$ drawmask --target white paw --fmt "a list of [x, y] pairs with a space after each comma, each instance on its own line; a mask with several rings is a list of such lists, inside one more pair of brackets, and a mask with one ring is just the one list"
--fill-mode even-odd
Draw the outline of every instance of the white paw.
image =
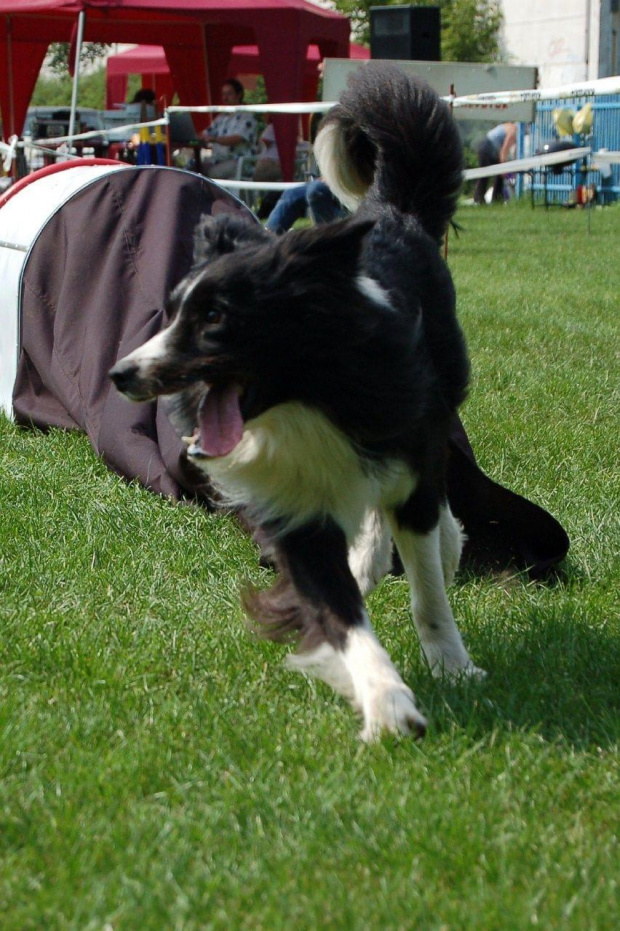
[[487, 675], [486, 671], [478, 667], [468, 658], [467, 662], [463, 664], [455, 663], [437, 662], [431, 666], [431, 672], [434, 678], [445, 678], [455, 682], [465, 678], [480, 680], [484, 679]]
[[403, 683], [390, 685], [382, 689], [375, 690], [373, 695], [365, 704], [363, 709], [364, 717], [364, 727], [360, 734], [361, 740], [368, 743], [373, 741], [380, 737], [383, 732], [405, 735], [412, 734], [418, 738], [423, 737], [426, 731], [427, 721], [415, 706], [413, 692]]
[[445, 678], [458, 679], [464, 676], [471, 677], [482, 677], [486, 674], [474, 665], [462, 641], [458, 631], [449, 629], [448, 636], [429, 638], [422, 642], [423, 652], [434, 678]]
[[485, 679], [487, 675], [487, 672], [470, 661], [468, 665], [452, 674], [451, 677], [458, 679], [462, 677], [474, 679], [480, 681]]

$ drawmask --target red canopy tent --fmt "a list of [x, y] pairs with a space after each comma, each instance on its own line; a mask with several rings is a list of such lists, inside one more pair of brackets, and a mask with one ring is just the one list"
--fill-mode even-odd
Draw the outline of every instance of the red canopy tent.
[[[129, 75], [141, 74], [142, 86], [154, 89], [158, 98], [165, 97], [170, 101], [175, 89], [164, 49], [160, 46], [139, 45], [108, 57], [106, 65], [106, 106], [109, 110], [116, 104], [125, 100]], [[229, 63], [229, 76], [250, 75], [260, 74], [259, 50], [256, 45], [250, 46], [236, 46], [232, 48]], [[318, 45], [308, 45], [304, 73], [304, 88], [301, 100], [315, 100], [319, 76], [318, 65], [323, 59]], [[349, 49], [349, 57], [356, 59], [370, 59], [370, 49], [351, 42]]]
[[[235, 45], [256, 44], [261, 72], [270, 102], [293, 102], [303, 99], [305, 61], [308, 46], [316, 43], [322, 56], [348, 57], [350, 26], [346, 17], [318, 6], [309, 0], [0, 0], [0, 103], [5, 137], [21, 131], [27, 109], [49, 42], [71, 42], [80, 11], [85, 14], [84, 41], [115, 43], [146, 43], [163, 46], [180, 103], [188, 106], [212, 103], [229, 71], [231, 52]], [[291, 178], [293, 173], [297, 124], [296, 117], [278, 116], [274, 120], [284, 177]]]

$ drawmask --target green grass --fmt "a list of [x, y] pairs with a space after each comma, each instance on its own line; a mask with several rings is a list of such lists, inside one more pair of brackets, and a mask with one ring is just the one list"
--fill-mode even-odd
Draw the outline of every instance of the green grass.
[[243, 579], [266, 585], [253, 546], [231, 519], [167, 502], [109, 473], [82, 437], [53, 431], [45, 437], [0, 422], [0, 928], [4, 931], [195, 931], [207, 929], [412, 929], [416, 931], [615, 930], [620, 924], [618, 878], [620, 606], [619, 594], [618, 335], [620, 208], [593, 211], [589, 236], [585, 213], [518, 206], [461, 211], [462, 235], [450, 239], [450, 256], [473, 363], [472, 390], [462, 414], [481, 463], [492, 475], [550, 509], [565, 525], [573, 542], [563, 575], [554, 585], [532, 584], [525, 576], [497, 579], [461, 576], [449, 595], [475, 661], [490, 671], [486, 682], [452, 686], [432, 680], [420, 658], [409, 616], [405, 582], [388, 578], [369, 601], [374, 624], [430, 720], [426, 741], [387, 738], [369, 749], [356, 740], [357, 723], [348, 707], [325, 687], [294, 676], [282, 668], [283, 647], [253, 640], [245, 629], [238, 595]]

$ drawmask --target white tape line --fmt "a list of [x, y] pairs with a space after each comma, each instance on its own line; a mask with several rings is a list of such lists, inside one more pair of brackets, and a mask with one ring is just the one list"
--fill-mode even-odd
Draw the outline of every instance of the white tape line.
[[[513, 103], [620, 93], [620, 75], [595, 80], [564, 85], [559, 87], [543, 89], [528, 89], [492, 92], [463, 96], [445, 96], [441, 98], [455, 107], [476, 107], [500, 106]], [[167, 112], [230, 113], [238, 111], [243, 112], [296, 114], [324, 112], [336, 105], [337, 101], [261, 104], [234, 106], [213, 105], [196, 107], [186, 107], [176, 106], [167, 108]]]
[[591, 153], [591, 147], [575, 148], [528, 158], [509, 161], [504, 163], [466, 170], [464, 174], [464, 180], [472, 180], [506, 174], [517, 173], [543, 167], [572, 162], [583, 158]]
[[[570, 149], [526, 158], [464, 171], [463, 176], [464, 180], [472, 180], [500, 175], [517, 173], [539, 168], [577, 161], [591, 154], [591, 147], [577, 147]], [[211, 179], [221, 186], [234, 190], [238, 189], [251, 190], [269, 190], [282, 191], [299, 186], [305, 182], [262, 182], [238, 180]]]
[[600, 150], [592, 154], [592, 161], [598, 163], [603, 163], [608, 165], [615, 164], [620, 164], [620, 151], [608, 151]]
[[483, 106], [490, 103], [504, 104], [566, 98], [620, 93], [620, 75], [590, 81], [570, 84], [554, 88], [490, 92], [453, 98], [451, 102], [453, 107]]
[[116, 134], [122, 131], [130, 134], [142, 128], [148, 128], [158, 126], [167, 126], [169, 121], [164, 117], [157, 120], [143, 123], [136, 123], [99, 129], [73, 135], [33, 140], [33, 143], [37, 145], [48, 145], [52, 143], [56, 144], [69, 141], [73, 142], [106, 136], [112, 133]]
[[18, 139], [17, 135], [12, 135], [9, 139], [9, 144], [2, 142], [0, 142], [0, 153], [4, 154], [2, 165], [5, 172], [9, 172], [13, 161], [15, 157], [15, 153], [18, 143]]
[[233, 190], [256, 190], [283, 191], [301, 186], [304, 182], [260, 182], [248, 180], [247, 181], [235, 179], [227, 179], [207, 178], [213, 181], [218, 185]]
[[325, 112], [335, 106], [337, 101], [332, 102], [300, 102], [244, 105], [233, 106], [215, 105], [193, 106], [189, 107], [173, 106], [167, 108], [167, 113], [195, 112], [196, 113], [229, 113], [242, 112], [288, 114], [308, 114]]

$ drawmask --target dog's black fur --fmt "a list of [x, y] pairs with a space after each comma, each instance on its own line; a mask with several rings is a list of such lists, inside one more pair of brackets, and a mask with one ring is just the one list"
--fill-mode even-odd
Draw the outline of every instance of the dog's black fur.
[[[354, 543], [363, 509], [382, 515], [363, 556], [368, 564], [389, 520], [411, 582], [427, 589], [416, 620], [427, 657], [436, 670], [474, 671], [443, 598], [435, 594], [438, 559], [448, 580], [461, 551], [450, 522], [448, 554], [441, 526], [441, 554], [432, 556], [434, 568], [417, 564], [446, 517], [445, 462], [449, 424], [466, 391], [469, 364], [456, 316], [453, 286], [438, 247], [454, 211], [462, 177], [462, 156], [458, 133], [448, 109], [424, 82], [407, 78], [393, 66], [368, 66], [358, 72], [320, 130], [316, 149], [327, 181], [349, 206], [364, 195], [354, 218], [275, 237], [258, 226], [230, 216], [206, 220], [197, 236], [194, 269], [170, 296], [170, 329], [114, 367], [111, 374], [118, 388], [136, 401], [172, 394], [171, 415], [181, 431], [193, 436], [188, 453], [244, 509], [281, 573], [274, 589], [248, 597], [246, 607], [271, 637], [295, 637], [312, 660], [298, 664], [335, 685], [363, 712], [367, 739], [383, 730], [423, 732], [424, 724], [407, 689], [368, 630], [360, 589], [347, 563], [347, 547]], [[266, 423], [271, 442], [269, 454], [274, 456], [274, 488], [262, 477], [239, 478], [232, 463], [241, 440]], [[217, 395], [228, 398], [220, 416], [228, 440], [206, 450], [205, 409]], [[341, 510], [336, 496], [324, 490], [336, 484], [345, 499], [353, 470], [360, 487], [380, 489], [372, 500]], [[363, 629], [372, 658], [357, 656], [353, 631]], [[299, 423], [300, 439], [280, 426], [281, 411]], [[356, 576], [366, 591], [378, 580], [373, 568]], [[295, 468], [300, 469], [298, 495], [282, 492], [282, 484], [295, 486]], [[230, 412], [231, 385], [239, 399], [240, 416]], [[317, 424], [328, 431], [314, 443], [306, 439]], [[376, 694], [372, 683], [383, 676], [390, 684]], [[397, 491], [393, 470], [406, 476]], [[299, 442], [298, 459], [290, 450]], [[289, 469], [283, 481], [278, 468]]]

